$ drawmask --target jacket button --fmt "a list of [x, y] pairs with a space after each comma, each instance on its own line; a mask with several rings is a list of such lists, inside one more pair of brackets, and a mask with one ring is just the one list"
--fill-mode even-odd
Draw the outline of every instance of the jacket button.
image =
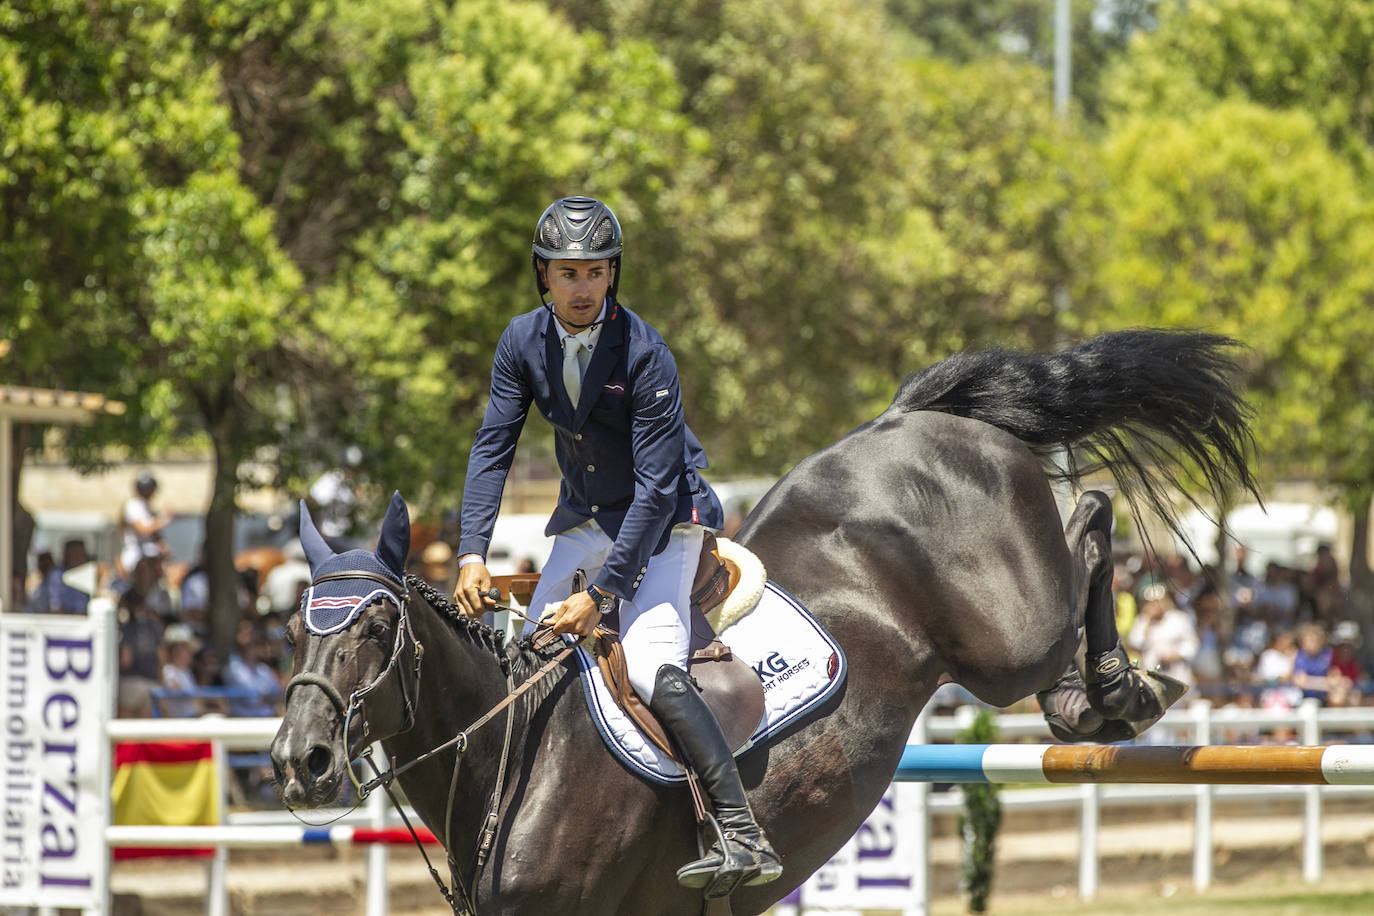
[[575, 441], [582, 441], [583, 437], [584, 436], [580, 433], [576, 433], [574, 436]]
[[588, 472], [595, 472], [595, 465], [590, 464], [585, 467]]
[[593, 505], [590, 510], [594, 513], [599, 512], [600, 508], [599, 505]]

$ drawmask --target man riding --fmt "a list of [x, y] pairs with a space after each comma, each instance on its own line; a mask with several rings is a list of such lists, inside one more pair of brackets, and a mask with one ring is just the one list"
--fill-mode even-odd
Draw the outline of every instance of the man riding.
[[[675, 361], [657, 330], [616, 300], [623, 239], [617, 219], [604, 203], [584, 196], [558, 199], [542, 213], [535, 230], [531, 262], [542, 306], [511, 319], [496, 348], [488, 407], [471, 452], [463, 497], [457, 603], [473, 618], [489, 610], [491, 577], [484, 563], [506, 478], [531, 403], [553, 426], [562, 481], [558, 503], [545, 531], [556, 539], [531, 604], [558, 633], [589, 636], [602, 616], [618, 608], [630, 684], [670, 734], [708, 793], [723, 835], [704, 856], [677, 871], [681, 885], [703, 889], [706, 899], [728, 896], [740, 884], [763, 884], [781, 875], [781, 861], [753, 817], [728, 744], [715, 717], [686, 673], [690, 632], [689, 595], [706, 530], [722, 527], [722, 505], [697, 471], [708, 466], [704, 450], [685, 422]], [[576, 571], [585, 570], [592, 584], [570, 595]]]

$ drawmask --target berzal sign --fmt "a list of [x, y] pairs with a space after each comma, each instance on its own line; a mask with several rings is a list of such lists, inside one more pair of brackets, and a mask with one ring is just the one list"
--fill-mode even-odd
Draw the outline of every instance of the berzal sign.
[[0, 617], [0, 708], [4, 718], [0, 734], [0, 783], [4, 814], [0, 830], [0, 906], [78, 907], [97, 911], [105, 906], [109, 859], [103, 836], [109, 801], [108, 769], [109, 746], [104, 729], [113, 705], [110, 650], [99, 614], [89, 617], [3, 613]]
[[904, 913], [925, 912], [925, 862], [923, 852], [915, 846], [915, 838], [920, 835], [920, 819], [923, 815], [919, 794], [925, 787], [907, 783], [892, 783], [878, 805], [848, 843], [814, 873], [801, 887], [800, 900], [803, 907], [857, 911], [894, 910]]

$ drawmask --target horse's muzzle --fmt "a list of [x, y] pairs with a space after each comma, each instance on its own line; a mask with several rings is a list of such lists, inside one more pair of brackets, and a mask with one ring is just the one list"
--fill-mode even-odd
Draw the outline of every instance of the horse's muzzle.
[[337, 742], [318, 736], [303, 735], [284, 722], [270, 748], [274, 774], [284, 802], [289, 807], [318, 807], [336, 800], [341, 785], [343, 773], [342, 749], [337, 747]]

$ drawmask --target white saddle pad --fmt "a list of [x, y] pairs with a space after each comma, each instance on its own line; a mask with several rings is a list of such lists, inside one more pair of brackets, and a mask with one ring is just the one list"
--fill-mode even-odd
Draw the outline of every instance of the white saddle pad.
[[[845, 656], [839, 645], [799, 603], [774, 583], [768, 582], [755, 609], [720, 634], [722, 641], [758, 672], [765, 690], [765, 712], [761, 725], [735, 756], [766, 742], [829, 698], [844, 682], [847, 670]], [[576, 654], [590, 712], [611, 752], [634, 772], [651, 781], [669, 786], [685, 782], [685, 772], [639, 732], [630, 717], [615, 703], [592, 656], [580, 647]]]

